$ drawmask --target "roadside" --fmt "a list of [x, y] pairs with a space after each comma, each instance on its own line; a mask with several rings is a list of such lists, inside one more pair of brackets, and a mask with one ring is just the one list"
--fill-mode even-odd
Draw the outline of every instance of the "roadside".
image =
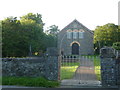
[[22, 86], [10, 85], [0, 85], [0, 87], [5, 88], [46, 88], [44, 87], [32, 87]]

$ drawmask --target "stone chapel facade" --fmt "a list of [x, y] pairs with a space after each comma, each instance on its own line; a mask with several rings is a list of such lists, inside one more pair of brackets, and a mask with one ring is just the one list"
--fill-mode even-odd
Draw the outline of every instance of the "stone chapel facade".
[[76, 20], [74, 20], [59, 32], [58, 37], [58, 52], [60, 56], [61, 54], [64, 55], [92, 55], [94, 54], [94, 50], [93, 37], [93, 32], [79, 22], [75, 19]]

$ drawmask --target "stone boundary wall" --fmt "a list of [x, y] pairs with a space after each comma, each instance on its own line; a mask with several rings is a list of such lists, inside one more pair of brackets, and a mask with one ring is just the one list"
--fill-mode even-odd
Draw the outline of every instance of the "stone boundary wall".
[[101, 77], [102, 85], [105, 86], [115, 86], [120, 85], [120, 52], [119, 52], [112, 48], [108, 47], [103, 47], [105, 48], [101, 48], [100, 52], [101, 64]]
[[2, 76], [12, 76], [25, 77], [23, 76], [28, 77], [44, 77], [48, 79], [49, 80], [58, 80], [58, 57], [56, 56], [49, 56], [45, 57], [41, 57], [25, 58], [3, 58], [2, 61]]
[[120, 87], [120, 51], [118, 51], [118, 56], [116, 60], [117, 60], [116, 62], [117, 74], [116, 72], [117, 78], [117, 85], [119, 85]]

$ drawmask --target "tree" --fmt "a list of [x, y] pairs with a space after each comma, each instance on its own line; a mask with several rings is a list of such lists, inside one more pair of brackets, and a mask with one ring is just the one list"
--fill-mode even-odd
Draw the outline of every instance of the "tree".
[[18, 19], [15, 17], [10, 17], [4, 20], [2, 20], [2, 24], [3, 30], [2, 29], [3, 37], [3, 55], [4, 57], [8, 56], [8, 57], [12, 56], [19, 57], [24, 56], [28, 56], [29, 50], [30, 45], [31, 45], [32, 51], [32, 53], [39, 52], [39, 50], [43, 50], [44, 52], [45, 48], [45, 47], [43, 39], [45, 37], [45, 33], [43, 31], [43, 25], [44, 25], [42, 21], [41, 16], [40, 14], [35, 14], [29, 13], [26, 15], [22, 16], [20, 20], [16, 20]]
[[3, 57], [17, 57], [28, 56], [31, 50], [32, 55], [40, 52], [45, 52], [47, 47], [56, 47], [57, 45], [57, 36], [58, 30], [59, 32], [58, 26], [54, 25], [50, 26], [49, 29], [48, 34], [47, 34], [43, 32], [43, 28], [44, 24], [42, 20], [42, 16], [39, 14], [27, 13], [29, 14], [20, 17], [20, 20], [17, 20], [17, 17], [9, 17], [3, 20], [2, 21], [2, 51]]
[[58, 26], [54, 25], [51, 25], [46, 32], [48, 34], [52, 35], [53, 36], [57, 36], [57, 34], [58, 34], [60, 30], [59, 31]]
[[2, 52], [3, 56], [16, 56], [18, 53], [19, 51], [20, 53], [18, 56], [21, 54], [20, 49], [21, 48], [17, 48], [20, 46], [19, 41], [21, 39], [19, 39], [21, 36], [19, 33], [21, 26], [19, 20], [18, 21], [16, 17], [10, 17], [6, 18], [6, 19], [2, 21]]
[[41, 14], [36, 13], [38, 14], [29, 13], [28, 14], [21, 17], [20, 16], [21, 21], [29, 20], [33, 20], [34, 21], [38, 24], [41, 24], [43, 27], [44, 24], [42, 20], [42, 18]]
[[32, 51], [33, 53], [38, 52], [42, 50], [44, 51], [45, 49], [44, 41], [43, 41], [45, 34], [43, 31], [43, 27], [44, 23], [42, 22], [41, 15], [39, 14], [28, 13], [28, 14], [21, 17], [21, 20], [20, 20], [25, 32], [28, 32], [26, 33], [29, 39], [28, 42], [29, 40], [29, 47], [31, 44]]
[[120, 50], [120, 42], [116, 42], [115, 44], [114, 42], [112, 47], [117, 50]]
[[[46, 46], [49, 47], [57, 47], [57, 34], [58, 34], [60, 30], [59, 31], [58, 26], [54, 25], [51, 25], [48, 29], [47, 31], [46, 29], [46, 35], [47, 33], [46, 39], [47, 43], [46, 41]], [[51, 44], [51, 42], [52, 42], [52, 43]]]
[[46, 34], [45, 40], [45, 44], [46, 48], [51, 47], [57, 47], [57, 37], [53, 36], [49, 34], [47, 36]]
[[104, 46], [112, 46], [113, 44], [114, 43], [118, 41], [118, 34], [119, 30], [118, 29], [118, 25], [116, 25], [112, 23], [108, 23], [108, 24], [101, 26], [97, 26], [94, 32], [94, 40], [95, 48], [98, 49], [102, 48]]

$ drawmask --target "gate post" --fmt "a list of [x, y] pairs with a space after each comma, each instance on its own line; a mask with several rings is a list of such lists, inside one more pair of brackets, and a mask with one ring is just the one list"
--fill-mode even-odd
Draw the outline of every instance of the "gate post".
[[103, 47], [105, 48], [101, 48], [100, 52], [101, 66], [101, 76], [102, 86], [116, 86], [116, 78], [117, 80], [116, 75], [116, 61], [115, 50], [113, 48], [107, 47]]
[[61, 79], [60, 76], [61, 78], [61, 56], [58, 56], [58, 81], [62, 80]]
[[117, 60], [116, 65], [117, 71], [116, 69], [117, 77], [117, 84], [119, 87], [120, 89], [120, 51], [117, 51], [117, 57], [116, 61]]
[[58, 68], [59, 64], [59, 63], [58, 59], [59, 61], [58, 57], [57, 48], [55, 47], [50, 47], [46, 49], [48, 50], [47, 51], [45, 57], [46, 62], [45, 65], [46, 74], [45, 77], [50, 80], [58, 80], [59, 66]]

